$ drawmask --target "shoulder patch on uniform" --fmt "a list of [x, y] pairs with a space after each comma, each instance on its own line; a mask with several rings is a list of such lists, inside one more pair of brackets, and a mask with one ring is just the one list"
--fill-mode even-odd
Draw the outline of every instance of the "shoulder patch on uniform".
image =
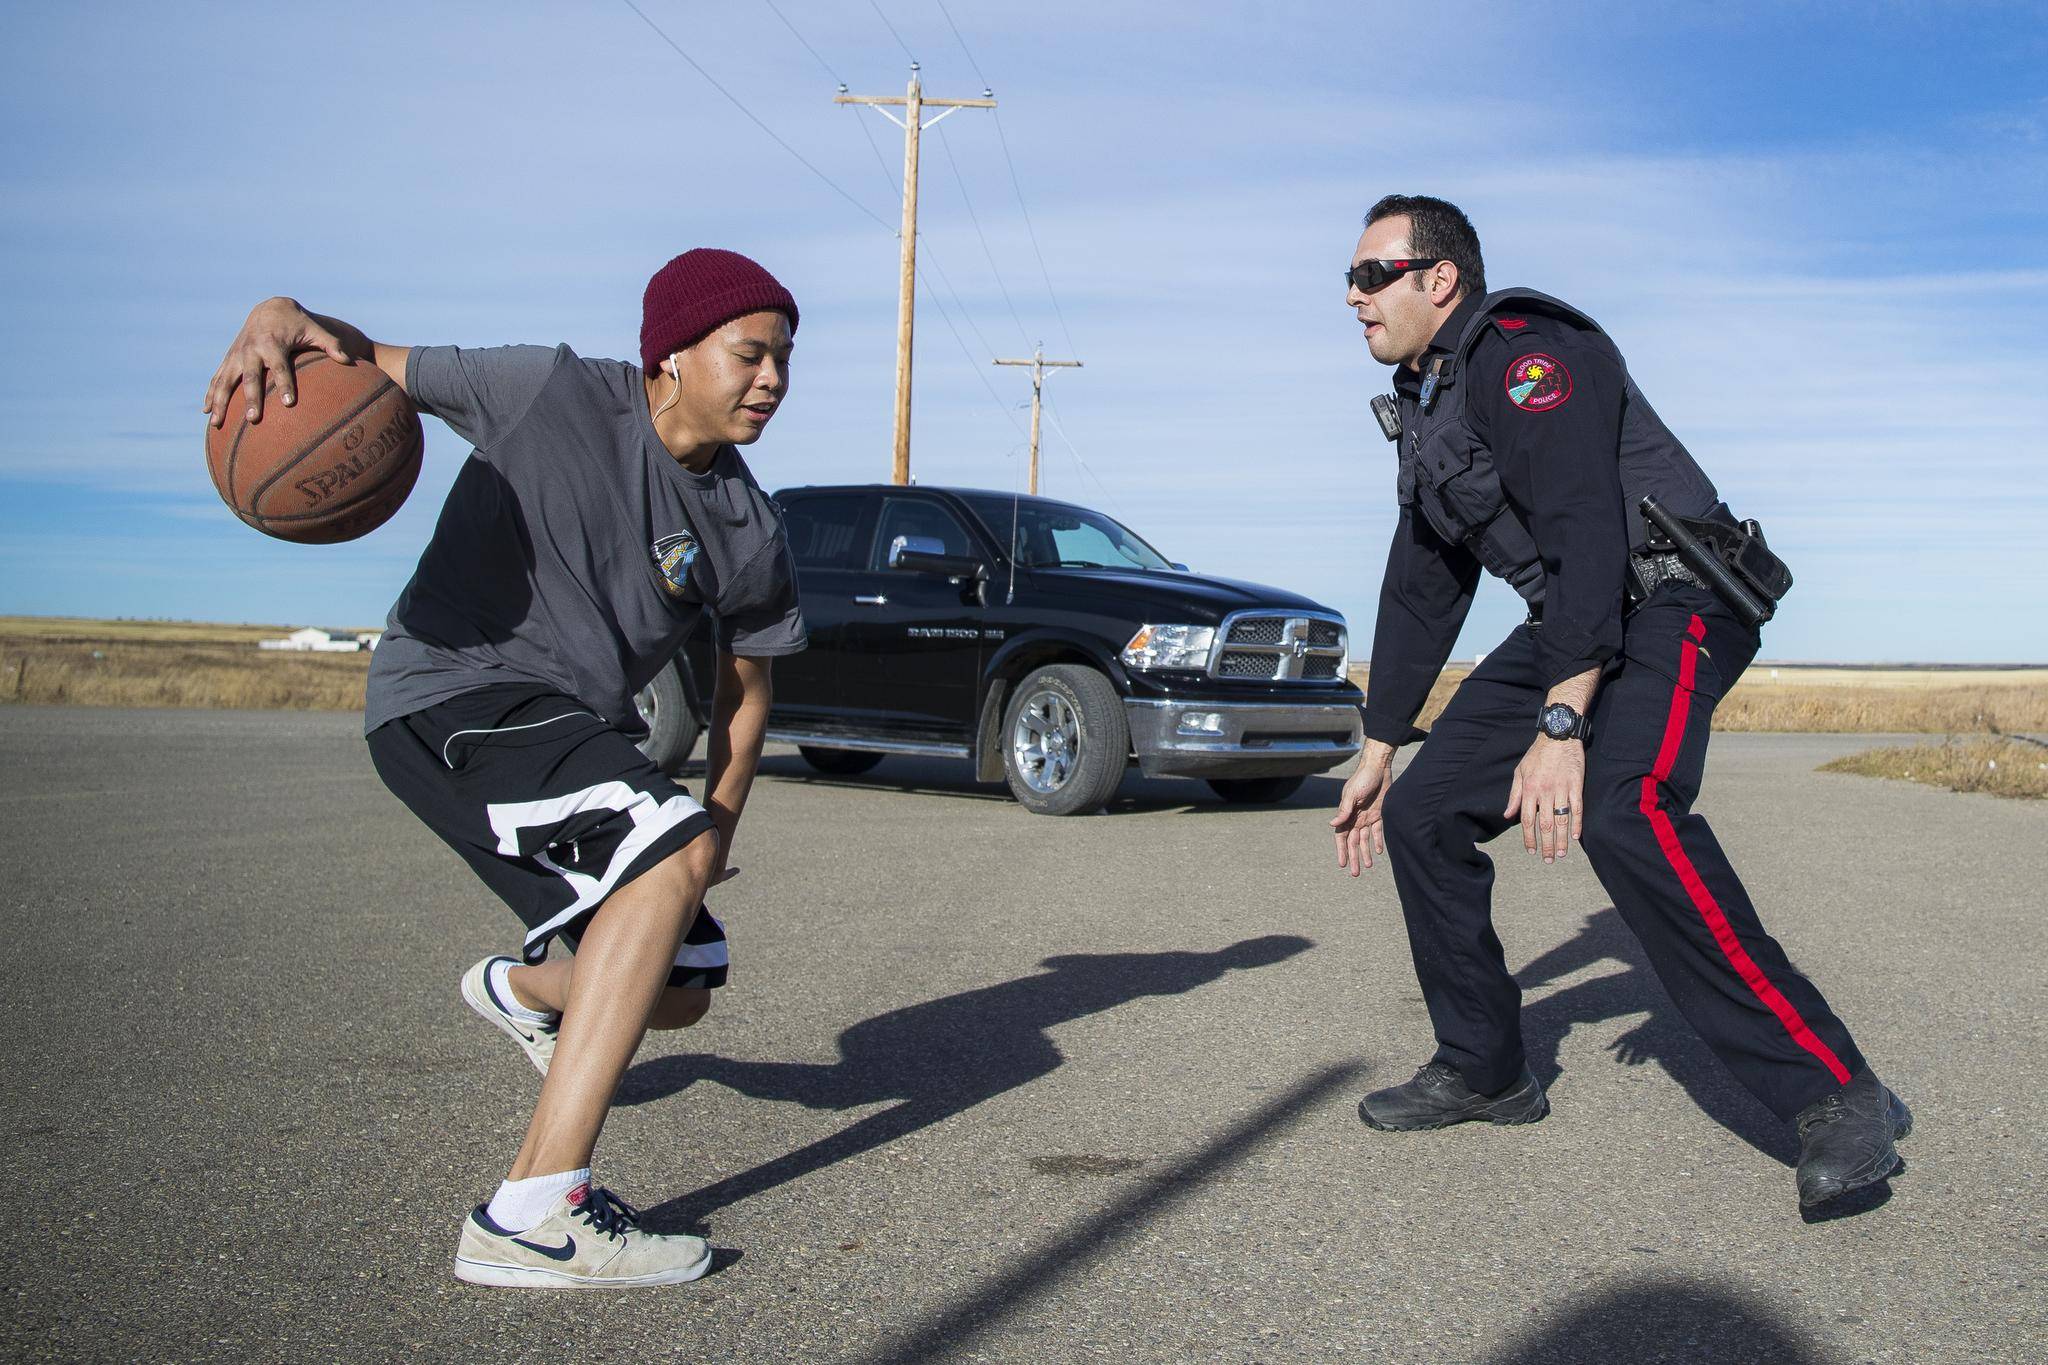
[[1571, 395], [1573, 385], [1569, 371], [1562, 363], [1546, 353], [1530, 353], [1513, 360], [1506, 370], [1505, 387], [1509, 398], [1517, 407], [1534, 412], [1548, 411], [1563, 405]]

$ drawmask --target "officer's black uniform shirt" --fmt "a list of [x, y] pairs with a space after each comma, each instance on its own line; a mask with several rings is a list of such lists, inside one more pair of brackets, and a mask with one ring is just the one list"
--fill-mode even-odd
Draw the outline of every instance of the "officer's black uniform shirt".
[[[1497, 316], [1520, 327], [1489, 326], [1457, 379], [1472, 430], [1493, 456], [1505, 493], [1531, 530], [1547, 575], [1541, 621], [1534, 633], [1547, 687], [1600, 666], [1620, 651], [1628, 533], [1620, 483], [1618, 453], [1625, 370], [1618, 352], [1606, 337], [1544, 314], [1507, 308]], [[1396, 745], [1424, 737], [1413, 722], [1440, 674], [1464, 622], [1482, 569], [1466, 546], [1443, 541], [1417, 509], [1403, 505], [1398, 518], [1380, 596], [1364, 719], [1365, 736]], [[1433, 358], [1452, 348], [1481, 300], [1471, 295], [1447, 317], [1419, 372], [1400, 367], [1394, 378], [1405, 424], [1415, 423], [1420, 386]], [[1531, 356], [1547, 357], [1562, 368], [1567, 397], [1540, 409], [1520, 406], [1509, 380], [1527, 378]]]

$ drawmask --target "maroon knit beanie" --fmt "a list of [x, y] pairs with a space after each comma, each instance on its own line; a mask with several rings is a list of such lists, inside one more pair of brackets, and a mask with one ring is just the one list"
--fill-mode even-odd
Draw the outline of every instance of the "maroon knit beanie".
[[746, 256], [722, 249], [696, 248], [673, 258], [651, 277], [644, 294], [640, 339], [643, 371], [652, 377], [670, 354], [687, 348], [730, 320], [759, 311], [780, 311], [786, 316], [792, 335], [798, 324], [798, 308], [792, 296], [767, 270]]

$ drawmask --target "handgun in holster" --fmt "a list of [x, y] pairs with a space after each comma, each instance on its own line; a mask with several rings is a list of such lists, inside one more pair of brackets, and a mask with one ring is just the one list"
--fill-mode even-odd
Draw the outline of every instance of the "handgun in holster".
[[1651, 531], [1647, 548], [1656, 553], [1675, 553], [1746, 625], [1755, 626], [1772, 619], [1777, 604], [1788, 592], [1794, 580], [1787, 566], [1767, 545], [1759, 525], [1754, 519], [1732, 524], [1714, 520], [1677, 516], [1666, 509], [1652, 496], [1644, 496], [1638, 506]]

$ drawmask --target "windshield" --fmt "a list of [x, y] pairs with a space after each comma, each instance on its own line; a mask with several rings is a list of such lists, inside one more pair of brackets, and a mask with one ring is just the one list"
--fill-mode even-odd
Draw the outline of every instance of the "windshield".
[[966, 499], [987, 526], [997, 544], [1011, 545], [1014, 512], [1017, 564], [1031, 568], [1136, 568], [1168, 571], [1173, 566], [1146, 542], [1111, 518], [1089, 510], [1067, 505], [987, 496]]

